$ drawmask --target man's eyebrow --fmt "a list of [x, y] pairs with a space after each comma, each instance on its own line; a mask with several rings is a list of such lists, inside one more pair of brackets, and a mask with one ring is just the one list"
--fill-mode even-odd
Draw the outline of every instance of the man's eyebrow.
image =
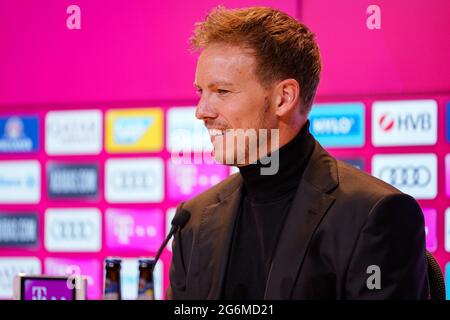
[[[232, 86], [233, 84], [234, 83], [223, 81], [219, 81], [211, 83], [208, 86], [208, 88], [211, 88], [217, 86]], [[198, 84], [194, 83], [193, 83], [194, 87], [199, 88], [201, 87]]]

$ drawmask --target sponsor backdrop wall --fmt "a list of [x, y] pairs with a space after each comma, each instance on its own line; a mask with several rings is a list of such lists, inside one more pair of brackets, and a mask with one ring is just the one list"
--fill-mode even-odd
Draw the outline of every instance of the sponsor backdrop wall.
[[[55, 274], [81, 273], [88, 275], [88, 298], [101, 298], [103, 283], [103, 259], [108, 256], [123, 257], [122, 280], [124, 298], [135, 299], [137, 294], [137, 257], [153, 256], [164, 237], [176, 206], [227, 177], [233, 170], [224, 166], [206, 163], [205, 155], [210, 149], [209, 139], [201, 122], [194, 118], [195, 92], [192, 86], [196, 55], [188, 52], [187, 41], [196, 22], [219, 1], [188, 2], [175, 1], [153, 2], [76, 1], [81, 9], [81, 30], [68, 30], [65, 23], [68, 1], [0, 2], [0, 200], [0, 298], [7, 299], [12, 297], [12, 276], [19, 272]], [[447, 1], [378, 1], [382, 15], [381, 30], [368, 30], [366, 24], [368, 0], [350, 4], [331, 1], [293, 1], [224, 1], [227, 7], [267, 5], [279, 8], [304, 21], [315, 31], [322, 51], [324, 70], [317, 100], [310, 117], [312, 134], [334, 155], [414, 196], [422, 206], [426, 223], [427, 248], [436, 255], [450, 282], [450, 80], [449, 39], [450, 23], [444, 14], [450, 7]], [[171, 252], [168, 246], [156, 271], [156, 296], [162, 299], [167, 285]], [[416, 28], [415, 24], [419, 19], [427, 28]], [[183, 148], [190, 148], [193, 153], [178, 152]], [[189, 158], [194, 164], [183, 163]]]

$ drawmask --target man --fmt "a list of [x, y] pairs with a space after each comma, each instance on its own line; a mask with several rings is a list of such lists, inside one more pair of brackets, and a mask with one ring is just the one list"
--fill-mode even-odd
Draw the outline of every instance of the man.
[[[237, 165], [240, 171], [199, 196], [179, 206], [178, 211], [184, 209], [192, 214], [185, 228], [175, 235], [168, 293], [168, 299], [428, 299], [428, 286], [423, 213], [414, 199], [385, 183], [331, 157], [310, 134], [308, 117], [319, 81], [321, 67], [319, 51], [312, 34], [306, 27], [282, 12], [268, 8], [253, 8], [230, 10], [218, 7], [198, 26], [191, 43], [202, 50], [196, 70], [195, 83], [200, 96], [195, 117], [203, 120], [210, 133], [216, 160]], [[244, 146], [236, 144], [237, 130], [266, 130], [278, 134], [261, 135], [255, 143], [247, 135]], [[261, 174], [269, 159], [279, 159], [275, 174]], [[265, 154], [258, 153], [262, 145], [270, 145]], [[246, 156], [238, 156], [243, 148]], [[275, 138], [279, 147], [273, 147]]]

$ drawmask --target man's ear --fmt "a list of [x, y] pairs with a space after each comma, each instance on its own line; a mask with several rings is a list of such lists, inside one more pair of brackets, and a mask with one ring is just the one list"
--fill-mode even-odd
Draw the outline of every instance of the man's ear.
[[298, 82], [294, 79], [285, 79], [277, 84], [274, 91], [276, 104], [276, 114], [279, 118], [293, 113], [292, 112], [297, 111], [299, 106], [300, 94], [300, 87]]

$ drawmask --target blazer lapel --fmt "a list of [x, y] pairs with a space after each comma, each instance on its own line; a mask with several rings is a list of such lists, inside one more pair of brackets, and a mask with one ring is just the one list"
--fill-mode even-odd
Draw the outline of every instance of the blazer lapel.
[[291, 207], [281, 232], [275, 253], [272, 262], [267, 281], [264, 299], [273, 300], [290, 299], [298, 274], [300, 270], [311, 239], [318, 226], [335, 199], [326, 193], [335, 188], [338, 183], [337, 170], [335, 160], [316, 142], [315, 147], [301, 180]]
[[197, 253], [198, 269], [203, 273], [198, 275], [198, 281], [199, 297], [202, 299], [220, 299], [222, 287], [226, 270], [235, 222], [241, 200], [242, 177], [238, 173], [227, 190], [218, 196], [218, 202], [205, 208], [202, 217], [202, 221], [200, 227], [197, 247], [198, 249]]

